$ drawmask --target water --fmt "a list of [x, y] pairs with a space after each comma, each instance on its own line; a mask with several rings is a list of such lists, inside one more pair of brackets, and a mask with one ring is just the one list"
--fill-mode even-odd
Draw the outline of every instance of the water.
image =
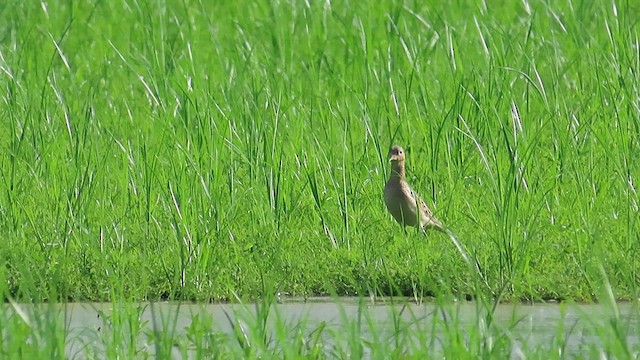
[[[526, 349], [549, 348], [559, 338], [563, 338], [562, 355], [576, 356], [585, 355], [602, 341], [602, 335], [598, 335], [598, 328], [610, 326], [616, 317], [612, 307], [575, 304], [568, 305], [550, 304], [517, 305], [503, 304], [497, 306], [492, 317], [487, 317], [488, 311], [479, 309], [476, 303], [462, 302], [440, 307], [430, 303], [393, 305], [388, 302], [374, 304], [365, 300], [351, 299], [340, 299], [339, 303], [324, 298], [301, 301], [290, 299], [276, 305], [269, 315], [269, 327], [278, 322], [290, 328], [304, 321], [304, 328], [310, 332], [322, 323], [338, 332], [353, 326], [361, 315], [360, 336], [366, 339], [371, 332], [368, 324], [374, 324], [377, 334], [397, 332], [398, 319], [402, 320], [402, 326], [411, 331], [432, 331], [435, 339], [445, 336], [446, 328], [462, 329], [463, 336], [487, 328], [489, 322], [501, 330], [485, 337], [490, 342], [496, 335], [509, 337], [512, 345], [512, 358], [525, 358]], [[82, 353], [84, 348], [106, 346], [104, 338], [111, 338], [114, 343], [120, 341], [111, 334], [118, 329], [127, 329], [145, 334], [157, 329], [183, 336], [193, 324], [194, 318], [211, 320], [210, 332], [214, 333], [233, 334], [232, 322], [237, 319], [247, 332], [256, 321], [256, 307], [252, 305], [228, 304], [188, 304], [166, 303], [114, 305], [109, 303], [71, 303], [56, 306], [48, 310], [57, 312], [64, 323], [68, 336], [67, 353], [74, 358], [83, 358]], [[640, 324], [636, 305], [627, 303], [617, 304], [618, 318], [630, 347], [636, 347], [640, 342]], [[137, 339], [143, 343], [137, 346], [153, 353], [153, 345], [144, 344], [146, 335]], [[32, 306], [14, 305], [23, 311], [22, 317], [34, 312]], [[431, 344], [437, 352], [441, 343], [437, 341]], [[341, 337], [332, 337], [328, 341], [340, 341]]]

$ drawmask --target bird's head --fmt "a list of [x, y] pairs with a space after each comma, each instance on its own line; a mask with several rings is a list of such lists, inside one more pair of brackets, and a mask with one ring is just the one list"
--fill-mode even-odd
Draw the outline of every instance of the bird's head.
[[405, 153], [403, 148], [399, 146], [394, 146], [390, 149], [389, 154], [389, 161], [393, 163], [393, 162], [400, 163], [400, 162], [404, 162], [405, 158]]

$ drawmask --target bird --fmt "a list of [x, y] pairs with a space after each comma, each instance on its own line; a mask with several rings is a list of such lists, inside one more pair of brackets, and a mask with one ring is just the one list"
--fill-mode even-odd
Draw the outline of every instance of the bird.
[[434, 229], [442, 232], [447, 233], [446, 229], [416, 192], [411, 187], [406, 180], [405, 167], [405, 152], [403, 148], [399, 146], [393, 146], [389, 152], [389, 160], [391, 164], [391, 172], [384, 189], [384, 198], [387, 209], [398, 223], [404, 227], [408, 226], [419, 228], [423, 233], [427, 229]]

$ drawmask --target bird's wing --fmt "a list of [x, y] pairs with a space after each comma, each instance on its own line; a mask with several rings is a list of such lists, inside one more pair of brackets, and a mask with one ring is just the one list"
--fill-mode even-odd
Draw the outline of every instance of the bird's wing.
[[421, 210], [424, 214], [425, 212], [428, 217], [433, 216], [431, 211], [426, 204], [419, 195], [412, 190], [411, 191], [411, 195], [412, 199], [414, 202]]
[[420, 198], [418, 198], [417, 201], [419, 202], [421, 209], [424, 213], [429, 216], [433, 216], [433, 214], [425, 202], [425, 201]]
[[419, 209], [420, 205], [419, 205], [422, 201], [418, 194], [414, 192], [412, 188], [407, 183], [405, 188], [409, 191], [404, 191], [404, 192], [408, 197], [408, 199], [407, 199], [409, 203], [411, 208], [417, 213], [418, 208]]
[[420, 198], [419, 195], [412, 191], [412, 195], [417, 203], [421, 206], [420, 207], [421, 212], [426, 219], [428, 224], [424, 224], [442, 228], [443, 227], [442, 223], [438, 220], [430, 209], [425, 202], [425, 201]]

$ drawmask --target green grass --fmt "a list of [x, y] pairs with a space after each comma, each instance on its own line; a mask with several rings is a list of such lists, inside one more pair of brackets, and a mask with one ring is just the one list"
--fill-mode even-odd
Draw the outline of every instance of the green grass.
[[[437, 5], [413, 1], [240, 1], [236, 2], [119, 0], [30, 2], [10, 1], [0, 7], [0, 192], [0, 258], [5, 298], [28, 301], [183, 300], [256, 299], [270, 294], [401, 295], [422, 297], [596, 301], [605, 276], [615, 299], [637, 299], [640, 240], [637, 185], [640, 174], [640, 55], [636, 14], [640, 8], [631, 1], [522, 2], [496, 5], [466, 1]], [[468, 251], [472, 264], [467, 264], [453, 243], [441, 234], [404, 233], [385, 211], [381, 193], [388, 170], [386, 151], [392, 143], [409, 147], [409, 179]]]
[[[286, 358], [293, 359], [394, 358], [429, 359], [433, 358], [478, 359], [528, 358], [532, 359], [597, 358], [636, 358], [640, 349], [637, 340], [637, 327], [640, 316], [637, 305], [626, 307], [622, 313], [616, 305], [603, 298], [605, 304], [598, 310], [594, 304], [586, 310], [595, 312], [566, 318], [568, 312], [576, 313], [581, 308], [560, 303], [560, 316], [540, 313], [532, 318], [519, 316], [515, 307], [511, 318], [501, 310], [500, 314], [477, 303], [476, 310], [470, 313], [468, 304], [437, 304], [415, 305], [402, 301], [385, 305], [382, 310], [362, 299], [359, 304], [337, 305], [338, 317], [333, 312], [324, 314], [302, 313], [298, 316], [286, 315], [287, 305], [277, 305], [268, 297], [251, 306], [236, 304], [227, 306], [223, 316], [210, 310], [192, 305], [187, 309], [175, 304], [139, 305], [114, 301], [110, 306], [101, 306], [95, 310], [98, 319], [86, 318], [84, 326], [78, 326], [78, 318], [73, 325], [67, 316], [77, 317], [79, 312], [66, 313], [64, 308], [49, 304], [35, 306], [12, 304], [0, 310], [0, 326], [3, 336], [0, 346], [0, 353], [7, 358], [169, 359]], [[312, 305], [306, 309], [314, 312]]]

